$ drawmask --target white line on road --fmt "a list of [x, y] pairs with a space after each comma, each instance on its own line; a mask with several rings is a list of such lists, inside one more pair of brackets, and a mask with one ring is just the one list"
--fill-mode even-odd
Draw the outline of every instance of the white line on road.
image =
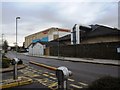
[[82, 87], [77, 85], [71, 84], [69, 85], [76, 88], [84, 88]]
[[74, 80], [69, 78], [68, 80], [72, 82], [76, 80]]
[[52, 77], [48, 77], [55, 80], [57, 79], [53, 77]]
[[80, 84], [84, 86], [88, 86], [88, 84], [81, 82], [77, 82]]
[[55, 74], [53, 73], [48, 73], [51, 75], [55, 76]]
[[48, 77], [50, 75], [46, 74], [44, 74], [42, 75]]

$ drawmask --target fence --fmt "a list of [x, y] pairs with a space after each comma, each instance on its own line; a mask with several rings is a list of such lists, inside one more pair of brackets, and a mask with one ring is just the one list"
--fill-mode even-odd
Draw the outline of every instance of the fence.
[[90, 58], [105, 59], [119, 59], [120, 61], [120, 53], [117, 52], [117, 48], [120, 48], [120, 42], [112, 42], [110, 43], [102, 43], [90, 44], [86, 44], [72, 45], [60, 46], [59, 48], [59, 54], [58, 52], [58, 46], [50, 47], [50, 55], [53, 56], [58, 56], [58, 53], [59, 55], [60, 56], [66, 57], [70, 57], [85, 58]]

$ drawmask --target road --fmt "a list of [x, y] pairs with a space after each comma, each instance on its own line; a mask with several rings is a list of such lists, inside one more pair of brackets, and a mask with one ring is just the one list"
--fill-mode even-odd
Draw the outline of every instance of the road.
[[[67, 67], [68, 69], [72, 71], [73, 75], [71, 78], [72, 79], [69, 79], [70, 82], [74, 82], [70, 84], [71, 86], [76, 87], [82, 85], [80, 84], [85, 85], [90, 84], [91, 82], [103, 76], [110, 76], [117, 77], [119, 76], [119, 72], [118, 72], [120, 69], [120, 67], [118, 66], [107, 65], [97, 64], [88, 63], [76, 62], [62, 61], [54, 59], [41, 58], [37, 57], [28, 56], [21, 54], [17, 54], [17, 57], [23, 60], [23, 62], [31, 67], [34, 67], [34, 69], [39, 70], [43, 70], [44, 72], [48, 72], [56, 74], [55, 73], [55, 72], [49, 70], [33, 65], [29, 64], [29, 61], [33, 61], [45, 64], [56, 67], [63, 66]], [[8, 51], [7, 56], [12, 59], [13, 58], [15, 57], [15, 52], [9, 52]], [[78, 85], [79, 83], [80, 85]]]

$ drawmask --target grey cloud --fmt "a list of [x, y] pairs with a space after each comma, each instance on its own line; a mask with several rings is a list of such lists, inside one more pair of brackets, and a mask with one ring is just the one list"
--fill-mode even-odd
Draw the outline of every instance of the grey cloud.
[[[2, 18], [3, 30], [5, 34], [9, 34], [5, 36], [8, 38], [9, 38], [10, 34], [13, 38], [13, 42], [14, 41], [14, 37], [13, 36], [15, 33], [15, 18], [16, 16], [20, 16], [21, 18], [18, 23], [18, 29], [19, 41], [24, 41], [23, 37], [24, 38], [27, 35], [43, 30], [46, 28], [48, 28], [54, 26], [58, 27], [71, 29], [72, 28], [74, 24], [82, 24], [80, 23], [88, 24], [92, 24], [99, 23], [111, 25], [116, 26], [116, 15], [113, 13], [116, 13], [116, 11], [113, 5], [111, 5], [115, 3], [93, 3], [95, 2], [87, 3], [73, 3], [75, 2], [68, 3], [62, 2], [64, 3], [56, 2], [58, 3], [53, 2], [41, 3], [42, 2], [32, 3], [15, 3], [4, 2], [2, 8]], [[10, 43], [12, 39], [11, 37], [10, 41]], [[112, 13], [114, 14], [111, 14]]]
[[104, 10], [104, 12], [99, 13], [95, 20], [94, 19], [93, 23], [97, 23], [104, 24], [109, 26], [116, 27], [117, 29], [118, 25], [118, 7], [116, 2], [115, 4], [114, 2], [113, 7], [109, 7], [105, 9], [107, 10]]

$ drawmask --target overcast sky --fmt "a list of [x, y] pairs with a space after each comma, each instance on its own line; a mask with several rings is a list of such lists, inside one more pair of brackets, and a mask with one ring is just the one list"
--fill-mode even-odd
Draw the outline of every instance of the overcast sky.
[[[65, 28], [70, 29], [75, 25], [73, 24], [83, 24], [87, 25], [94, 24], [100, 24], [118, 28], [118, 3], [116, 2], [108, 2], [104, 0], [106, 2], [97, 2], [89, 0], [89, 2], [81, 2], [83, 1], [76, 2], [74, 1], [70, 2], [66, 1], [68, 2], [63, 1], [55, 2], [55, 0], [51, 2], [47, 1], [42, 2], [38, 2], [38, 0], [34, 0], [34, 2], [4, 2], [4, 1], [0, 3], [1, 8], [0, 12], [1, 11], [0, 17], [2, 18], [2, 24], [0, 24], [0, 27], [2, 27], [2, 32], [4, 35], [4, 39], [5, 39], [10, 43], [8, 44], [13, 46], [15, 41], [15, 18], [18, 16], [22, 17], [20, 18], [22, 19], [18, 20], [18, 44], [21, 46], [24, 40], [24, 37], [33, 33], [35, 33], [51, 27]], [[117, 1], [119, 0], [114, 0]]]

